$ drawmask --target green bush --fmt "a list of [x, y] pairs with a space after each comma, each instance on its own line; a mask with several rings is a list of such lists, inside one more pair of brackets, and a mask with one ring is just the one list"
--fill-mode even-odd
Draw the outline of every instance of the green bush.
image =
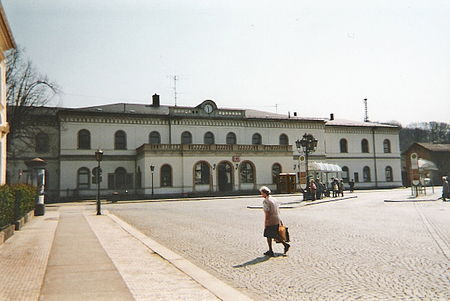
[[0, 229], [12, 223], [13, 222], [14, 214], [14, 195], [9, 186], [5, 185], [4, 186], [0, 186]]
[[37, 194], [37, 188], [30, 185], [20, 184], [18, 185], [11, 185], [13, 186], [5, 185], [0, 187], [0, 229], [8, 225], [13, 223], [17, 220], [24, 216], [25, 214], [34, 209], [35, 205], [35, 201]]

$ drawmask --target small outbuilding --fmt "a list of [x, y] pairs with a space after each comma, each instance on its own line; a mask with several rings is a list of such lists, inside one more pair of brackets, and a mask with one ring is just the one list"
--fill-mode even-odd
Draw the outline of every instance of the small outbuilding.
[[406, 151], [401, 154], [404, 159], [404, 164], [403, 168], [404, 174], [404, 186], [410, 186], [412, 178], [410, 157], [412, 153], [416, 153], [418, 157], [418, 163], [420, 179], [429, 178], [434, 185], [440, 185], [442, 176], [450, 176], [450, 144], [417, 143], [413, 143]]

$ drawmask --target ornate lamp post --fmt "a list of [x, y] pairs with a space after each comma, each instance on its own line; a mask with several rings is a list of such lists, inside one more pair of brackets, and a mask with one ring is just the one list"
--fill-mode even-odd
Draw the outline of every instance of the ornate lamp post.
[[101, 211], [100, 194], [100, 176], [101, 172], [100, 163], [102, 161], [103, 155], [103, 151], [99, 149], [95, 152], [95, 157], [97, 162], [98, 162], [96, 178], [97, 176], [97, 215], [101, 215]]
[[314, 138], [315, 137], [311, 134], [306, 134], [306, 132], [301, 140], [296, 140], [296, 146], [299, 152], [301, 152], [305, 153], [306, 173], [306, 187], [308, 187], [308, 160], [309, 154], [315, 151], [317, 147], [318, 140]]
[[152, 199], [154, 195], [154, 171], [155, 167], [154, 165], [150, 165], [151, 173], [151, 181], [152, 191], [151, 195], [152, 193]]

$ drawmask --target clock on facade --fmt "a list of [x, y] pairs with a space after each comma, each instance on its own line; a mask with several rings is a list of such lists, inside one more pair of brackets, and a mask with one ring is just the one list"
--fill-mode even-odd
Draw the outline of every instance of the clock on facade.
[[213, 109], [213, 106], [210, 104], [205, 104], [203, 109], [204, 109], [205, 112], [209, 114], [212, 113]]

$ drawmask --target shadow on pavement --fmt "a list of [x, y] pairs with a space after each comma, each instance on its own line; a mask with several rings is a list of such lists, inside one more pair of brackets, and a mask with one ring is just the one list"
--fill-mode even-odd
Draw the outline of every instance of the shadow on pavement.
[[[253, 265], [264, 262], [270, 259], [270, 257], [266, 256], [261, 256], [249, 261], [242, 264], [236, 265], [232, 267], [235, 268], [239, 268], [251, 265]], [[277, 257], [277, 255], [274, 256]]]

